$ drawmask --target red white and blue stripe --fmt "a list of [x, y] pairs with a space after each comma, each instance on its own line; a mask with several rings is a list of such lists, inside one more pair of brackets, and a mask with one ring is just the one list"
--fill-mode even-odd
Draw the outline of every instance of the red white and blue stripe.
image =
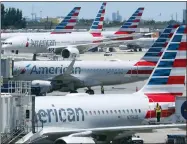
[[71, 33], [73, 30], [77, 22], [78, 17], [81, 7], [74, 7], [72, 11], [62, 20], [60, 24], [56, 26], [56, 28], [50, 33], [53, 34], [58, 34], [67, 33]]
[[182, 96], [182, 95], [184, 91], [184, 86], [187, 62], [186, 55], [187, 49], [187, 45], [186, 38], [187, 30], [186, 25], [182, 25], [176, 30], [171, 39], [163, 54], [157, 64], [152, 74], [147, 82], [147, 84], [139, 91], [144, 93], [149, 96], [152, 95], [165, 95], [170, 96], [168, 95], [178, 96]]
[[163, 52], [168, 43], [176, 29], [177, 27], [178, 29], [179, 25], [169, 25], [168, 28], [167, 26], [159, 37], [155, 42], [149, 49], [141, 59], [141, 60], [136, 63], [135, 66], [140, 66], [155, 67], [158, 61], [162, 55]]
[[96, 17], [93, 22], [89, 31], [94, 37], [101, 36], [101, 33], [103, 28], [103, 24], [105, 12], [106, 6], [106, 2], [103, 2], [101, 7], [100, 8], [100, 9]]
[[143, 13], [144, 9], [143, 7], [139, 7], [133, 14], [120, 28], [115, 34], [127, 34], [135, 32], [137, 27], [138, 26]]

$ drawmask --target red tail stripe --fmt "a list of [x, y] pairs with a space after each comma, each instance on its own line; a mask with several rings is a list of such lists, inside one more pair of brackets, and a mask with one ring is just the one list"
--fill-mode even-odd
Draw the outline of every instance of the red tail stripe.
[[65, 29], [73, 29], [75, 27], [73, 26], [66, 26]]
[[179, 46], [178, 50], [185, 50], [186, 52], [187, 48], [187, 42], [181, 42]]
[[137, 28], [137, 25], [132, 25], [134, 26], [129, 26], [129, 28]]
[[104, 19], [104, 17], [102, 17], [101, 16], [100, 21], [103, 21]]
[[[182, 93], [146, 93], [144, 94], [148, 96], [148, 98], [154, 98], [152, 97], [158, 98], [160, 99], [154, 99], [156, 100], [164, 102], [165, 100], [165, 98], [170, 97], [181, 96], [184, 94]], [[167, 99], [166, 98], [166, 100], [167, 100]], [[151, 101], [150, 100], [150, 102], [151, 102]]]
[[[162, 110], [161, 115], [161, 117], [168, 117], [175, 113], [175, 109], [165, 109], [167, 110]], [[150, 118], [156, 118], [156, 111], [155, 110], [151, 110], [149, 111], [148, 111], [145, 117], [145, 118], [149, 119]]]
[[103, 25], [98, 25], [98, 29], [102, 29], [103, 27]]
[[147, 61], [141, 61], [137, 62], [134, 66], [156, 66], [157, 62]]
[[70, 19], [69, 22], [76, 22], [76, 19]]
[[185, 76], [169, 76], [167, 84], [184, 84], [185, 80]]
[[142, 16], [142, 13], [139, 13], [138, 16]]
[[135, 19], [137, 20], [133, 20], [133, 22], [140, 22], [140, 19]]
[[168, 37], [171, 38], [173, 35], [173, 33], [170, 33]]
[[93, 37], [102, 37], [101, 33], [91, 33]]
[[114, 34], [131, 34], [133, 32], [122, 31], [118, 31]]
[[104, 10], [103, 8], [102, 13], [105, 13], [105, 9]]
[[149, 102], [174, 102], [175, 100], [175, 96], [174, 96], [170, 94], [163, 94], [165, 95], [161, 94], [160, 95], [158, 94], [146, 94], [149, 99]]
[[151, 74], [152, 72], [152, 70], [130, 70], [126, 73], [129, 74]]
[[74, 13], [73, 16], [78, 16], [79, 13]]
[[186, 67], [187, 65], [187, 59], [175, 59], [173, 65], [173, 67]]

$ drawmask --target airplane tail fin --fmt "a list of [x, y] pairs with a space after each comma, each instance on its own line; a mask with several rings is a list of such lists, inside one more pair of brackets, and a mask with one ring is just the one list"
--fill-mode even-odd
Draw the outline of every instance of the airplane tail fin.
[[56, 27], [51, 33], [52, 34], [58, 34], [67, 33], [71, 33], [73, 30], [77, 22], [77, 20], [81, 7], [74, 7], [72, 11], [60, 22], [62, 23], [59, 23]]
[[94, 20], [90, 29], [89, 32], [95, 37], [101, 36], [101, 34], [103, 27], [104, 16], [105, 14], [106, 2], [103, 2], [102, 6], [101, 6], [99, 11], [95, 19]]
[[130, 34], [134, 32], [135, 32], [135, 30], [139, 24], [141, 18], [143, 13], [144, 9], [143, 7], [139, 7], [127, 21], [121, 26], [119, 30], [114, 33], [117, 34]]
[[174, 31], [180, 26], [176, 24], [177, 25], [170, 25], [166, 27], [159, 37], [154, 43], [148, 50], [140, 60], [141, 61], [139, 61], [134, 65], [137, 66], [142, 66], [155, 67], [157, 63], [161, 56], [162, 56], [163, 52], [168, 44], [169, 41], [173, 35]]
[[169, 42], [162, 56], [161, 57], [152, 73], [147, 82], [144, 86], [139, 92], [143, 93], [148, 96], [181, 96], [183, 95], [185, 84], [184, 86], [186, 70], [187, 62], [186, 56], [187, 48], [187, 44], [186, 39], [187, 29], [186, 25], [181, 25], [181, 26], [177, 28]]

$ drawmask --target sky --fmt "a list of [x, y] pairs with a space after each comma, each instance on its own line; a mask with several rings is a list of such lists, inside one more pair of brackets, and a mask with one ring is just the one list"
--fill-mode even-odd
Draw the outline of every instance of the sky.
[[[133, 12], [135, 12], [138, 7], [145, 7], [145, 9], [142, 18], [148, 20], [153, 19], [157, 21], [161, 21], [170, 20], [173, 14], [173, 19], [176, 20], [176, 12], [177, 14], [177, 19], [182, 22], [183, 16], [183, 9], [186, 9], [186, 3], [184, 2], [108, 2], [106, 7], [106, 11], [105, 18], [109, 18], [111, 21], [113, 12], [117, 12], [118, 9], [121, 16], [122, 16], [122, 20], [127, 19], [131, 16]], [[5, 8], [12, 7], [18, 8], [22, 10], [24, 16], [31, 18], [32, 8], [33, 6], [33, 10], [37, 15], [38, 18], [41, 15], [46, 18], [47, 16], [50, 17], [64, 16], [68, 14], [73, 7], [78, 6], [82, 7], [78, 18], [94, 19], [102, 3], [103, 2], [54, 2], [50, 1], [52, 2], [2, 2], [5, 6]]]

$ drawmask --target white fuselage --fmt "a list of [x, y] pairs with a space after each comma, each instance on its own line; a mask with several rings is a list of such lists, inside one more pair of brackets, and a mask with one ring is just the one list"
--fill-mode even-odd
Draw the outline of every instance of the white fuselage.
[[86, 32], [79, 32], [81, 33], [76, 32], [78, 33], [66, 34], [49, 34], [37, 36], [29, 35], [31, 36], [18, 36], [12, 37], [6, 40], [4, 43], [8, 43], [1, 46], [5, 50], [18, 50], [19, 52], [38, 53], [42, 53], [49, 52], [47, 49], [48, 47], [53, 46], [62, 46], [63, 49], [69, 45], [83, 44], [90, 43], [91, 43], [95, 41], [101, 40], [104, 38], [102, 37], [93, 37], [90, 33]]
[[[76, 77], [80, 82], [75, 83], [75, 87], [78, 88], [90, 86], [106, 85], [110, 85], [127, 83], [137, 81], [144, 80], [148, 78], [150, 74], [146, 73], [147, 74], [130, 73], [129, 72], [129, 71], [134, 70], [147, 70], [152, 71], [154, 67], [138, 67], [133, 65], [138, 61], [76, 61], [74, 65], [72, 76]], [[71, 61], [24, 61], [26, 62], [20, 61], [22, 62], [15, 62], [14, 67], [14, 79], [19, 80], [27, 80], [31, 81], [36, 80], [48, 80], [64, 73]], [[68, 82], [72, 80], [71, 78], [63, 78], [63, 82], [68, 81]], [[25, 72], [21, 74], [21, 71], [24, 70], [25, 68]], [[30, 64], [30, 65], [31, 66], [27, 67], [26, 66]]]
[[139, 125], [145, 120], [146, 114], [149, 109], [149, 100], [146, 96], [138, 94], [128, 95], [116, 94], [100, 95], [88, 96], [90, 95], [80, 93], [80, 94], [67, 95], [63, 97], [59, 96], [36, 97], [35, 104], [38, 124], [36, 125], [41, 126], [43, 121], [43, 126], [56, 126], [66, 128], [75, 128], [80, 129], [104, 127], [126, 126]]

